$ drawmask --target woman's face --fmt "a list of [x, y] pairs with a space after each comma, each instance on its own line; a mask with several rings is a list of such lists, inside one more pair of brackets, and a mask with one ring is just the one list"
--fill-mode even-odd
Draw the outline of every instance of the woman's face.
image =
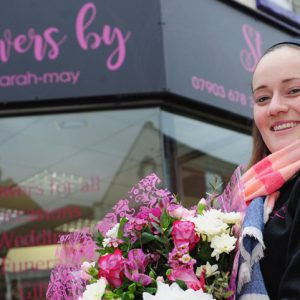
[[275, 49], [264, 56], [258, 64], [253, 76], [253, 94], [255, 103], [254, 106], [254, 120], [257, 127], [261, 134], [264, 141], [270, 152], [276, 151], [290, 144], [300, 138], [300, 50], [286, 46], [283, 47]]

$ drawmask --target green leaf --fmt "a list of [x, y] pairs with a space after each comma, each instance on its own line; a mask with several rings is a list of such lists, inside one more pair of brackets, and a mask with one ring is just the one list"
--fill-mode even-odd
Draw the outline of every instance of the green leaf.
[[150, 214], [149, 217], [155, 221], [159, 224], [160, 224], [160, 220], [155, 216], [152, 214]]
[[93, 278], [90, 280], [90, 284], [96, 283], [97, 281], [97, 279]]
[[117, 237], [118, 239], [122, 239], [124, 234], [124, 227], [127, 221], [128, 221], [127, 218], [122, 218], [120, 222], [119, 228], [118, 230]]
[[229, 290], [225, 292], [223, 296], [225, 297], [223, 298], [227, 298], [233, 295], [233, 291]]
[[145, 292], [150, 293], [148, 294], [154, 295], [156, 293], [157, 289], [158, 288], [151, 287], [149, 287], [145, 289]]
[[94, 277], [96, 277], [98, 275], [98, 271], [95, 267], [91, 267], [89, 270], [89, 274]]
[[136, 283], [133, 283], [130, 285], [129, 286], [128, 288], [129, 292], [134, 293], [136, 290]]
[[204, 262], [212, 260], [211, 259], [211, 254], [213, 250], [211, 248], [209, 244], [209, 243], [204, 242], [206, 243], [203, 243], [198, 253], [199, 258], [204, 261]]
[[165, 247], [165, 239], [164, 239], [161, 237], [157, 235], [155, 235], [155, 240], [159, 242], [160, 243], [162, 243]]
[[181, 289], [186, 290], [187, 288], [187, 286], [185, 282], [181, 280], [178, 280], [177, 278], [176, 282], [179, 286]]
[[168, 237], [170, 236], [173, 229], [173, 226], [171, 226], [171, 228], [170, 226], [166, 232], [165, 231], [165, 236]]
[[103, 236], [99, 231], [96, 238], [96, 243], [98, 246], [102, 246], [102, 245], [104, 238]]
[[115, 298], [115, 294], [111, 291], [106, 291], [103, 297], [105, 299], [114, 299]]
[[142, 243], [143, 245], [148, 243], [151, 242], [157, 238], [153, 235], [149, 233], [145, 232], [143, 232], [141, 237]]
[[150, 269], [149, 276], [153, 279], [157, 278], [156, 277], [156, 274], [154, 270], [152, 269]]
[[132, 300], [136, 297], [135, 296], [134, 294], [129, 292], [125, 292], [124, 294], [123, 292], [121, 299], [124, 300]]
[[163, 234], [163, 230], [162, 229], [157, 223], [153, 222], [152, 223], [153, 227], [160, 233]]
[[172, 273], [172, 269], [168, 269], [166, 272], [167, 277], [168, 276]]
[[203, 214], [204, 209], [205, 211], [206, 205], [204, 203], [200, 203], [199, 201], [197, 208], [197, 212], [199, 215]]
[[167, 213], [165, 209], [164, 209], [160, 219], [160, 223], [163, 229], [166, 230], [170, 224], [171, 223], [171, 219]]

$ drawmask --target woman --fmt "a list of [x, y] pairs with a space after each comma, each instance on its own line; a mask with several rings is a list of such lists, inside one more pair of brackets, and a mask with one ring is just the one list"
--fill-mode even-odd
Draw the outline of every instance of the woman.
[[[239, 299], [300, 299], [300, 178], [299, 174], [300, 166], [300, 39], [277, 44], [268, 49], [258, 63], [254, 72], [252, 84], [254, 103], [254, 126], [253, 130], [254, 144], [250, 168], [243, 177], [246, 189], [246, 199], [250, 204], [247, 210], [244, 226], [243, 241], [241, 245], [242, 258], [240, 263], [239, 278]], [[247, 238], [252, 239], [253, 244], [250, 251], [246, 242]], [[264, 210], [261, 224], [258, 217], [259, 210]], [[259, 250], [259, 246], [263, 251], [263, 255]], [[260, 236], [260, 229], [264, 235]]]

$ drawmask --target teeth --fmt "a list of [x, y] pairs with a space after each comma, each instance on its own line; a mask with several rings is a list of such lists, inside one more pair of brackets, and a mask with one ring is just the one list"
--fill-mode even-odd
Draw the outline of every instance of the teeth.
[[275, 131], [284, 130], [282, 129], [292, 128], [298, 125], [298, 123], [292, 122], [288, 123], [286, 123], [274, 126], [273, 129]]

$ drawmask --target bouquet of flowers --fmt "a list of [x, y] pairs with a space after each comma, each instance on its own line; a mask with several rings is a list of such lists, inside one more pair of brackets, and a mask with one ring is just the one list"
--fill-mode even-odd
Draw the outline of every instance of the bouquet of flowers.
[[[156, 186], [160, 181], [156, 174], [151, 174], [134, 186], [129, 193], [129, 200], [121, 199], [105, 217], [98, 224], [95, 235], [85, 230], [60, 237], [60, 263], [52, 272], [47, 294], [47, 300], [98, 300], [102, 299], [139, 300], [181, 299], [188, 296], [189, 300], [198, 299], [234, 299], [237, 255], [237, 244], [239, 229], [242, 217], [242, 207], [237, 205], [238, 201], [234, 200], [228, 188], [220, 197], [211, 196], [206, 199], [202, 199], [197, 206], [189, 209], [183, 207], [176, 198], [167, 189], [160, 189]], [[139, 208], [130, 208], [129, 203], [139, 204]]]

